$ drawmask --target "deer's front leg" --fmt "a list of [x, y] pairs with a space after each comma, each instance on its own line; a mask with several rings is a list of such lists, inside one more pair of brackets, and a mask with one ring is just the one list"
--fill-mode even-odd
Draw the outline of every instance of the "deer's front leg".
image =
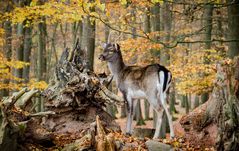
[[124, 97], [126, 98], [127, 104], [127, 112], [128, 110], [127, 117], [126, 130], [126, 134], [131, 135], [132, 133], [132, 128], [133, 114], [133, 101], [131, 97], [129, 96]]

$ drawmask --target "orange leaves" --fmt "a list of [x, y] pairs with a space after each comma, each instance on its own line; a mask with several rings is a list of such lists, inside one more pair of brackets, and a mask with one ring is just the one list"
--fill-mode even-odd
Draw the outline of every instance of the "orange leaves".
[[176, 79], [176, 88], [179, 92], [183, 94], [188, 93], [193, 93], [200, 94], [204, 92], [207, 92], [212, 90], [213, 84], [216, 74], [215, 69], [216, 63], [217, 63], [222, 60], [223, 60], [223, 54], [220, 53], [215, 50], [188, 50], [187, 48], [183, 47], [177, 47], [177, 50], [170, 54], [171, 58], [171, 63], [172, 61], [170, 68], [173, 73], [173, 74]]
[[146, 64], [154, 62], [159, 62], [158, 58], [154, 55], [160, 52], [158, 51], [161, 47], [161, 45], [156, 43], [152, 43], [152, 42], [146, 39], [142, 38], [138, 38], [136, 39], [128, 39], [124, 41], [121, 42], [121, 49], [122, 49], [124, 54], [128, 54], [123, 56], [125, 56], [124, 59], [125, 60], [128, 62], [132, 62], [134, 63], [138, 62], [138, 64]]

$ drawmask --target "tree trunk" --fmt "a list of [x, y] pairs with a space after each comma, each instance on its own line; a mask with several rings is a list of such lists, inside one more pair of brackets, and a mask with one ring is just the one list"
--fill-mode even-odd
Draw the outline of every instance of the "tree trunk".
[[181, 103], [180, 104], [182, 108], [185, 108], [186, 104], [185, 106], [186, 102], [185, 104], [185, 95], [181, 95], [179, 96], [180, 98]]
[[162, 119], [162, 123], [160, 131], [160, 138], [166, 138], [166, 135], [168, 124], [169, 126], [167, 116], [165, 110], [163, 113]]
[[[23, 61], [26, 62], [30, 63], [31, 54], [32, 42], [32, 27], [25, 27], [24, 40]], [[27, 66], [23, 69], [23, 77], [25, 82], [27, 83], [29, 80], [30, 66], [31, 65]]]
[[[144, 22], [143, 27], [144, 31], [146, 34], [150, 33], [150, 19], [149, 10], [150, 12], [149, 8], [146, 8], [146, 10], [144, 16]], [[145, 120], [149, 120], [149, 117], [150, 105], [147, 100], [144, 100], [144, 110]], [[155, 28], [154, 26], [153, 28]]]
[[145, 125], [145, 124], [142, 114], [141, 105], [140, 101], [142, 101], [140, 99], [138, 100], [137, 101], [135, 112], [137, 113], [135, 113], [136, 117], [136, 125], [140, 126], [141, 125]]
[[[213, 25], [212, 27], [213, 10], [213, 4], [211, 3], [207, 3], [206, 5], [205, 3], [204, 10], [204, 23], [205, 31], [205, 35], [203, 39], [206, 40], [204, 48], [206, 49], [210, 49], [211, 47], [212, 30]], [[208, 99], [209, 98], [209, 94], [207, 93], [203, 93], [201, 97], [201, 103], [205, 103]], [[209, 64], [209, 61], [207, 60], [204, 61], [206, 62], [204, 63]]]
[[87, 57], [86, 60], [87, 61], [86, 64], [88, 69], [92, 71], [93, 71], [94, 60], [95, 38], [95, 21], [90, 21], [90, 17], [88, 15], [85, 19], [84, 17], [83, 27], [82, 46], [85, 50], [86, 49], [87, 54], [86, 57]]
[[153, 111], [153, 127], [156, 128], [157, 120], [157, 113], [154, 109]]
[[144, 99], [144, 105], [145, 109], [144, 110], [145, 120], [150, 120], [149, 111], [150, 113], [150, 105], [148, 101], [149, 100]]
[[[55, 23], [53, 26], [53, 30], [51, 40], [51, 44], [50, 48], [51, 47], [49, 51], [48, 60], [48, 68], [49, 70], [47, 71], [51, 71], [53, 65], [57, 62], [58, 62], [58, 57], [56, 49], [56, 41], [57, 31], [58, 23]], [[53, 59], [53, 58], [55, 58], [54, 62]]]
[[[4, 36], [5, 40], [4, 49], [4, 54], [8, 61], [9, 59], [10, 61], [12, 54], [12, 31], [11, 22], [9, 21], [5, 21], [3, 25], [3, 26], [5, 33], [5, 38]], [[0, 96], [5, 97], [9, 95], [9, 90], [5, 89], [3, 89], [2, 91], [1, 89], [1, 94]], [[9, 80], [4, 80], [3, 82], [6, 84], [10, 83], [9, 82]]]
[[161, 4], [157, 3], [152, 7], [151, 8], [152, 17], [151, 15], [150, 20], [151, 30], [155, 32], [158, 31], [160, 31], [160, 5]]
[[65, 25], [63, 28], [63, 24], [60, 24], [60, 30], [62, 35], [63, 41], [63, 47], [66, 48], [67, 46], [67, 40], [66, 42], [67, 38], [68, 24], [69, 23], [65, 23]]
[[178, 112], [175, 107], [176, 98], [175, 85], [173, 81], [170, 88], [170, 92], [169, 96], [170, 102], [169, 100], [170, 104], [170, 113], [177, 113]]
[[[171, 6], [169, 2], [165, 1], [163, 5], [163, 20], [164, 30], [167, 35], [165, 37], [165, 39], [164, 37], [166, 43], [169, 43], [170, 41], [171, 34], [172, 18], [172, 13], [170, 9], [170, 5]], [[163, 65], [167, 65], [165, 66], [169, 65], [170, 62], [169, 61], [170, 57], [169, 59], [169, 52], [168, 54], [169, 49], [165, 48], [161, 50], [160, 57], [160, 63]]]
[[197, 94], [195, 97], [193, 108], [197, 108], [199, 105], [199, 96]]
[[[47, 68], [46, 53], [46, 27], [45, 20], [42, 21], [44, 22], [39, 23], [38, 26], [38, 57], [38, 62], [37, 67], [38, 73], [37, 75], [38, 81], [45, 80]], [[38, 104], [37, 111], [43, 111], [44, 109], [43, 104], [43, 100], [40, 98], [38, 98], [37, 101]]]
[[[16, 60], [21, 61], [23, 61], [24, 47], [24, 35], [25, 31], [24, 31], [25, 29], [23, 27], [23, 23], [19, 23], [17, 26], [17, 35], [19, 42], [18, 48], [16, 50]], [[23, 69], [15, 69], [15, 76], [19, 78], [23, 78]]]
[[[91, 70], [91, 71], [95, 70], [93, 68], [94, 64], [94, 60], [95, 46], [95, 31], [96, 27], [95, 22], [93, 19], [91, 22], [90, 17], [91, 16], [87, 16], [83, 19], [83, 23], [82, 40], [82, 45], [83, 49], [87, 49], [84, 51], [88, 52], [86, 54], [86, 63], [87, 69]], [[95, 12], [95, 8], [93, 6], [91, 9], [91, 12]], [[94, 2], [96, 0], [90, 0], [90, 2]]]
[[110, 40], [109, 37], [110, 39], [109, 35], [110, 37], [109, 33], [110, 35], [110, 29], [106, 24], [104, 27], [104, 32], [105, 38], [104, 36], [105, 40], [104, 39], [105, 43], [108, 43], [108, 40]]
[[82, 21], [80, 21], [72, 23], [72, 37], [73, 41], [72, 46], [74, 46], [76, 42], [77, 38], [77, 35], [80, 39], [79, 43], [81, 44], [82, 36]]
[[187, 115], [189, 112], [190, 107], [189, 104], [189, 100], [188, 95], [186, 95], [184, 96], [185, 102], [185, 109]]
[[[227, 0], [227, 3], [229, 3], [227, 8], [228, 12], [228, 28], [229, 32], [228, 39], [231, 40], [239, 40], [239, 14], [239, 0]], [[229, 47], [228, 56], [231, 58], [233, 58], [239, 54], [239, 43], [238, 41], [236, 42], [231, 42], [229, 43]]]

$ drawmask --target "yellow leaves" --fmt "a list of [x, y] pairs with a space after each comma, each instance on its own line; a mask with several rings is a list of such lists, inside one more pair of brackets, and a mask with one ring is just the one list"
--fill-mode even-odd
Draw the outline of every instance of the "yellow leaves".
[[2, 37], [3, 37], [4, 33], [5, 33], [3, 28], [0, 28], [0, 46], [4, 46], [3, 45], [5, 41]]
[[122, 5], [127, 5], [127, 0], [119, 0], [119, 1], [121, 4]]
[[41, 22], [43, 16], [44, 18], [45, 16], [47, 24], [53, 24], [57, 22], [75, 22], [81, 20], [82, 20], [83, 16], [85, 16], [89, 14], [94, 16], [100, 16], [95, 11], [94, 14], [90, 14], [92, 12], [91, 9], [94, 8], [98, 10], [104, 11], [106, 6], [98, 0], [94, 2], [90, 2], [79, 0], [73, 0], [69, 2], [59, 1], [51, 1], [47, 2], [42, 5], [37, 5], [37, 0], [35, 0], [31, 2], [30, 6], [21, 7], [17, 7], [10, 13], [6, 13], [4, 14], [5, 18], [8, 18], [13, 24], [20, 23], [24, 22], [25, 20], [29, 21], [26, 26], [30, 26], [30, 23], [35, 24]]
[[35, 79], [31, 79], [29, 83], [28, 82], [28, 87], [32, 89], [35, 88], [36, 89], [43, 90], [47, 88], [48, 84], [44, 81], [38, 81]]
[[162, 4], [163, 2], [163, 0], [151, 0], [151, 2], [155, 4], [155, 3], [159, 3]]
[[[82, 8], [82, 2], [80, 1], [72, 1], [68, 4], [67, 4], [63, 2], [50, 1], [43, 4], [45, 5], [36, 5], [37, 1], [32, 1], [31, 5], [30, 6], [22, 7], [16, 7], [12, 12], [8, 14], [6, 12], [5, 16], [11, 20], [13, 24], [17, 23], [21, 23], [26, 20], [32, 21], [30, 22], [33, 23], [38, 23], [41, 21], [42, 17], [46, 17], [46, 20], [48, 24], [52, 24], [58, 22], [58, 21], [65, 22], [71, 22], [78, 21], [82, 19], [82, 15], [86, 15], [85, 14]], [[103, 5], [100, 5], [101, 8], [103, 8]]]
[[159, 58], [154, 56], [156, 56], [159, 54], [159, 50], [162, 46], [160, 44], [154, 43], [146, 39], [142, 38], [138, 38], [136, 39], [128, 39], [124, 41], [121, 42], [121, 50], [123, 50], [123, 53], [128, 55], [124, 55], [124, 60], [128, 62], [134, 63], [138, 62], [138, 64], [144, 65], [149, 63], [158, 62], [159, 62]]
[[[10, 90], [17, 89], [21, 89], [24, 85], [25, 84], [21, 83], [23, 79], [17, 77], [12, 74], [12, 69], [20, 69], [30, 64], [20, 61], [11, 60], [7, 60], [1, 52], [0, 53], [0, 89], [12, 89]], [[11, 80], [10, 81], [9, 83], [5, 83], [6, 79], [7, 81]]]
[[39, 0], [32, 0], [30, 4], [30, 6], [36, 6], [37, 5], [37, 1]]
[[182, 48], [177, 47], [177, 51], [173, 52], [170, 54], [172, 63], [170, 67], [170, 69], [173, 73], [173, 75], [176, 79], [176, 88], [181, 94], [192, 93], [200, 94], [204, 92], [207, 92], [212, 90], [213, 84], [216, 74], [215, 67], [217, 63], [224, 59], [224, 57], [223, 59], [224, 54], [220, 53], [215, 50], [211, 49], [207, 50], [189, 50], [184, 47], [180, 47]]
[[6, 68], [11, 68], [20, 69], [28, 65], [30, 64], [25, 62], [12, 60], [9, 61], [4, 57], [2, 53], [0, 53], [0, 67], [1, 69]]

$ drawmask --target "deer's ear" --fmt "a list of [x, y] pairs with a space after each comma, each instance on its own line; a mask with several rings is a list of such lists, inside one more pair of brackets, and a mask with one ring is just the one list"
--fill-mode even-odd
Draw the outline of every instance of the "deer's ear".
[[107, 44], [105, 43], [102, 44], [103, 49], [105, 49]]
[[114, 46], [116, 51], [120, 51], [120, 47], [119, 44], [115, 43]]

